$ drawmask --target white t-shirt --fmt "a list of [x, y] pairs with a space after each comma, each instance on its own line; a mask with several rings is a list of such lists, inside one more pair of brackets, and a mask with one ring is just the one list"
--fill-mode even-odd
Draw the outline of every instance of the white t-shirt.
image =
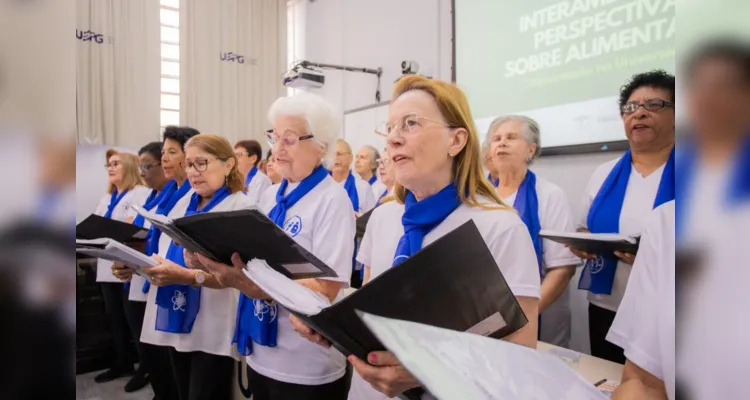
[[[239, 297], [239, 291], [232, 289], [214, 289], [205, 287], [201, 288], [200, 308], [191, 332], [186, 334], [157, 331], [155, 328], [157, 309], [155, 302], [158, 288], [153, 285], [148, 294], [148, 299], [140, 341], [151, 344], [171, 347], [181, 352], [190, 352], [199, 351], [216, 355], [234, 357], [232, 342], [236, 318], [236, 313]], [[237, 192], [227, 197], [209, 212], [229, 211], [249, 208], [254, 206], [243, 192]], [[174, 219], [184, 216], [192, 194], [192, 190], [175, 205], [168, 216]], [[159, 255], [165, 257], [171, 241], [166, 234], [162, 234], [159, 243]]]
[[671, 201], [656, 208], [649, 217], [641, 238], [639, 249], [627, 290], [606, 339], [610, 342], [622, 348], [627, 359], [658, 378], [664, 381], [669, 399], [675, 399], [675, 244], [674, 225], [675, 202]]
[[[131, 204], [142, 205], [145, 201], [150, 193], [150, 189], [144, 186], [138, 185], [129, 190], [115, 207], [110, 218], [120, 221], [126, 221], [131, 218], [135, 217], [136, 213], [128, 207]], [[118, 283], [122, 282], [112, 274], [111, 267], [113, 263], [110, 261], [98, 259], [97, 264], [97, 271], [96, 282], [113, 282]], [[111, 199], [111, 194], [108, 193], [103, 195], [94, 213], [97, 215], [104, 216]]]
[[[284, 225], [285, 229], [299, 245], [309, 251], [335, 271], [339, 277], [330, 280], [342, 282], [346, 288], [350, 280], [355, 231], [355, 221], [350, 200], [345, 190], [327, 175], [318, 185], [291, 207], [287, 211]], [[344, 356], [333, 348], [326, 349], [305, 339], [292, 329], [289, 319], [290, 312], [279, 304], [278, 313], [278, 334], [276, 347], [263, 346], [253, 343], [253, 353], [246, 358], [248, 365], [259, 374], [282, 382], [306, 385], [319, 385], [332, 382], [342, 377], [345, 372], [346, 362]], [[267, 215], [276, 204], [275, 197], [280, 185], [277, 184], [268, 189], [262, 197], [259, 206]], [[298, 183], [288, 185], [286, 194], [297, 187]], [[296, 233], [292, 233], [287, 227], [299, 227]]]
[[[375, 207], [376, 199], [373, 195], [372, 188], [369, 183], [361, 179], [357, 174], [353, 173], [356, 188], [359, 201], [359, 215], [363, 214]], [[338, 183], [343, 187], [346, 183], [346, 179]], [[351, 205], [351, 199], [349, 204]], [[348, 193], [347, 196], [348, 199]]]
[[[540, 298], [540, 280], [535, 252], [527, 228], [517, 214], [511, 210], [474, 207], [462, 204], [440, 224], [424, 237], [422, 247], [426, 246], [470, 220], [474, 221], [487, 246], [493, 255], [509, 287], [515, 296]], [[357, 260], [370, 268], [370, 281], [391, 267], [398, 243], [404, 232], [401, 220], [405, 207], [395, 201], [389, 201], [374, 210], [361, 244]], [[374, 389], [356, 373], [354, 372], [349, 396], [350, 400], [365, 400], [386, 399], [387, 397]], [[480, 198], [480, 201], [489, 203], [487, 199]]]
[[247, 186], [247, 190], [246, 194], [253, 204], [257, 204], [263, 194], [272, 184], [271, 180], [264, 174], [259, 170], [258, 170], [253, 178]]
[[[575, 232], [575, 224], [572, 212], [565, 194], [558, 186], [537, 176], [536, 188], [539, 210], [538, 210], [541, 229], [546, 230]], [[541, 340], [556, 345], [566, 347], [569, 343], [571, 331], [571, 317], [569, 293], [567, 288], [555, 302], [548, 307], [542, 315]], [[544, 269], [544, 276], [549, 269], [581, 264], [581, 260], [563, 245], [547, 239], [543, 239], [543, 253], [542, 258]], [[503, 199], [506, 204], [513, 206], [517, 196], [517, 192]]]
[[371, 188], [375, 202], [377, 203], [377, 202], [383, 194], [383, 193], [387, 191], [388, 189], [384, 183], [379, 179], [377, 179], [371, 186]]
[[720, 219], [715, 218], [716, 214], [727, 208], [725, 202], [729, 188], [734, 162], [727, 162], [723, 165], [717, 166], [708, 166], [702, 163], [696, 163], [692, 182], [690, 182], [688, 192], [684, 194], [686, 199], [681, 199], [681, 206], [685, 209], [684, 214], [683, 239], [687, 242], [698, 243], [710, 238], [710, 233], [714, 228], [721, 227]]
[[[651, 213], [664, 169], [664, 164], [648, 176], [644, 177], [633, 168], [630, 175], [620, 215], [619, 226], [619, 233], [627, 235], [640, 234]], [[625, 291], [632, 267], [632, 265], [619, 260], [617, 267], [611, 293], [610, 295], [588, 293], [588, 300], [594, 305], [612, 311], [617, 311]], [[592, 175], [585, 191], [583, 202], [583, 210], [579, 223], [579, 227], [588, 229], [587, 220], [589, 209], [600, 188], [612, 170], [619, 160], [619, 158], [600, 165]]]
[[[709, 238], [699, 247], [690, 244], [690, 249], [699, 251], [698, 266], [693, 272], [678, 264], [678, 294], [679, 298], [678, 317], [678, 349], [676, 356], [677, 372], [680, 383], [693, 399], [747, 399], [747, 373], [750, 369], [750, 342], [747, 337], [750, 326], [747, 315], [750, 299], [747, 287], [750, 280], [750, 261], [746, 255], [750, 236], [750, 203], [735, 208], [703, 211], [713, 215], [716, 220], [715, 224], [709, 227]], [[679, 282], [689, 279], [686, 275], [693, 275], [691, 284]]]
[[[128, 298], [131, 301], [146, 302], [148, 297], [147, 294], [142, 292], [143, 285], [146, 281], [146, 279], [137, 274], [133, 274], [130, 283]], [[149, 229], [151, 225], [149, 221], [144, 219], [143, 224], [143, 229]], [[155, 207], [150, 211], [155, 211], [156, 207]], [[138, 215], [135, 213], [134, 217]]]

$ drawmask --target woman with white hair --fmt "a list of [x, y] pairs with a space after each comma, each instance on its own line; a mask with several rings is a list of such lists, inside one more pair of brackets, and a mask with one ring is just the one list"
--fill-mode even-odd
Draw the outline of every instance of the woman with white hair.
[[369, 183], [376, 201], [387, 187], [382, 182], [382, 178], [379, 178], [377, 174], [380, 160], [381, 162], [381, 157], [376, 148], [370, 145], [366, 145], [359, 149], [356, 155], [354, 169], [363, 180]]
[[[396, 83], [389, 111], [389, 120], [377, 131], [387, 137], [388, 154], [395, 172], [394, 201], [386, 202], [372, 212], [357, 260], [366, 265], [365, 284], [391, 268], [399, 268], [400, 263], [439, 238], [471, 220], [476, 226], [529, 321], [527, 325], [504, 339], [517, 344], [535, 348], [537, 341], [537, 306], [539, 295], [539, 280], [533, 246], [523, 222], [510, 207], [505, 206], [483, 175], [479, 141], [465, 95], [453, 84], [412, 75], [403, 77]], [[348, 358], [355, 370], [349, 400], [372, 400], [392, 397], [421, 385], [400, 363], [391, 352], [371, 352], [365, 361], [352, 355]], [[327, 345], [321, 337], [294, 317], [293, 323], [300, 334], [322, 345]], [[461, 273], [462, 266], [456, 265], [456, 273]]]
[[535, 175], [528, 167], [540, 152], [540, 130], [537, 122], [528, 117], [512, 115], [497, 118], [491, 124], [485, 141], [488, 145], [488, 157], [493, 160], [493, 165], [499, 180], [496, 191], [506, 204], [512, 204], [523, 220], [528, 230], [535, 248], [539, 274], [542, 281], [539, 308], [540, 319], [539, 340], [568, 348], [571, 334], [571, 316], [567, 286], [581, 260], [563, 245], [539, 237], [539, 230], [576, 231], [571, 209], [564, 192], [556, 185]]
[[[355, 222], [351, 203], [346, 191], [328, 173], [323, 164], [323, 159], [334, 147], [340, 131], [339, 117], [327, 101], [311, 93], [302, 93], [295, 96], [278, 98], [270, 108], [269, 118], [274, 130], [267, 135], [275, 158], [275, 167], [284, 178], [281, 183], [268, 189], [261, 198], [258, 206], [299, 244], [333, 269], [339, 276], [332, 278], [298, 280], [300, 284], [320, 293], [333, 301], [350, 280], [351, 266], [355, 232]], [[232, 266], [220, 264], [199, 255], [199, 261], [216, 276], [223, 285], [238, 289], [241, 293], [233, 342], [248, 364], [248, 381], [254, 400], [281, 399], [345, 399], [347, 395], [346, 362], [342, 354], [333, 349], [321, 347], [304, 339], [294, 332], [289, 320], [289, 311], [280, 306], [243, 274], [244, 263], [235, 255]]]
[[372, 192], [372, 188], [368, 182], [360, 178], [359, 174], [353, 173], [351, 167], [353, 159], [351, 146], [344, 139], [337, 139], [335, 147], [335, 157], [331, 165], [330, 173], [334, 180], [343, 186], [349, 196], [355, 215], [360, 215], [365, 213], [372, 209], [375, 205], [375, 199]]

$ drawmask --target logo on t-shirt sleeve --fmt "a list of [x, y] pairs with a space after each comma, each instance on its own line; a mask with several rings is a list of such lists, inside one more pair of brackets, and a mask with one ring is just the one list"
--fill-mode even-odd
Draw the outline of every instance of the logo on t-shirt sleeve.
[[298, 216], [293, 216], [284, 223], [283, 230], [288, 233], [291, 237], [295, 237], [302, 229], [302, 219]]

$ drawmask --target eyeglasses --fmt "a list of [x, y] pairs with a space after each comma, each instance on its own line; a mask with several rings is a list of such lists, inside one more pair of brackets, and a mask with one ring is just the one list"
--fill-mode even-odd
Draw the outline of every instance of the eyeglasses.
[[110, 162], [105, 164], [105, 169], [113, 168], [117, 168], [121, 163], [122, 165], [121, 161], [112, 161]]
[[383, 158], [376, 160], [377, 165], [380, 167], [380, 166], [384, 166], [386, 167], [391, 164], [391, 160], [388, 158]]
[[205, 172], [207, 169], [209, 162], [217, 160], [215, 159], [211, 160], [199, 158], [194, 161], [186, 161], [185, 165], [185, 169], [187, 172], [190, 168], [194, 168], [197, 172]]
[[352, 154], [348, 152], [336, 152], [335, 155], [337, 157], [341, 157]]
[[234, 153], [237, 158], [242, 158], [244, 156], [248, 155], [248, 153], [240, 152], [236, 152]]
[[139, 171], [146, 173], [147, 172], [153, 168], [157, 166], [161, 165], [161, 163], [155, 163], [151, 164], [143, 164], [139, 166]]
[[288, 130], [281, 134], [283, 135], [278, 135], [272, 130], [270, 131], [266, 131], [265, 135], [270, 146], [275, 146], [278, 141], [286, 146], [290, 147], [294, 146], [301, 141], [313, 138], [315, 136], [311, 134], [299, 136], [295, 132]]
[[673, 107], [674, 103], [667, 101], [659, 99], [649, 99], [641, 103], [637, 102], [631, 102], [627, 103], [621, 107], [622, 114], [627, 115], [631, 114], [637, 111], [638, 108], [642, 106], [645, 110], [650, 111], [657, 111], [662, 109], [666, 107]]
[[420, 116], [416, 113], [408, 113], [403, 116], [396, 122], [383, 122], [376, 128], [375, 133], [382, 136], [387, 136], [392, 132], [397, 131], [403, 134], [408, 133], [412, 134], [420, 131], [422, 127], [419, 120], [424, 120], [443, 125], [446, 127], [453, 129], [458, 127], [443, 122]]

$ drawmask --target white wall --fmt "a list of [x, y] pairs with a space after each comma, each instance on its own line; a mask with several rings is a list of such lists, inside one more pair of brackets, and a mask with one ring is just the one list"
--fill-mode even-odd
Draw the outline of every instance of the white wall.
[[[451, 40], [452, 34], [450, 0], [316, 0], [312, 2], [303, 0], [305, 9], [305, 33], [304, 60], [373, 68], [379, 66], [384, 69], [382, 88], [383, 100], [389, 100], [394, 80], [400, 75], [400, 63], [404, 60], [415, 60], [435, 77], [445, 80], [451, 80], [452, 47]], [[537, 160], [533, 168], [539, 175], [557, 184], [566, 192], [576, 218], [580, 218], [582, 193], [593, 170], [602, 163], [618, 157], [622, 153], [602, 153], [584, 155], [543, 157]], [[316, 91], [337, 106], [342, 112], [373, 104], [376, 84], [373, 76], [349, 72], [327, 71], [325, 87]], [[573, 333], [571, 348], [589, 353], [586, 294], [576, 289], [580, 270], [570, 283], [573, 318]], [[363, 127], [362, 135], [373, 135], [372, 129]], [[360, 133], [347, 131], [346, 137]], [[373, 142], [368, 139], [351, 142]], [[348, 124], [360, 126], [364, 124]]]
[[[303, 0], [306, 4], [305, 33], [305, 60], [324, 63], [371, 68], [382, 67], [381, 101], [389, 100], [394, 81], [401, 75], [401, 62], [405, 60], [416, 60], [421, 68], [435, 77], [451, 80], [451, 29], [450, 0], [317, 0], [311, 3]], [[333, 102], [342, 112], [375, 103], [376, 77], [368, 74], [339, 71], [326, 71], [326, 85], [316, 92]]]

